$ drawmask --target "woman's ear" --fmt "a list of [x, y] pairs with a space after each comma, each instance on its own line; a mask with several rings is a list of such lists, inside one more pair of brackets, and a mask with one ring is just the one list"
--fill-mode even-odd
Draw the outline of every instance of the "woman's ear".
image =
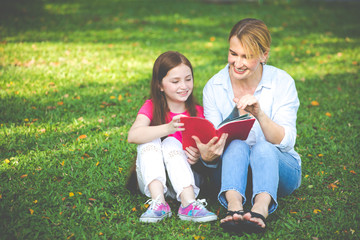
[[266, 64], [267, 60], [269, 56], [269, 51], [266, 51], [261, 58], [261, 63]]

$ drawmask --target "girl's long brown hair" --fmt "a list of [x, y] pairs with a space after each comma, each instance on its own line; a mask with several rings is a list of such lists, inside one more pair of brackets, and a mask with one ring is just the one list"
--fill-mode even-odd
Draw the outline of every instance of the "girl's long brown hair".
[[[194, 79], [192, 66], [189, 60], [185, 56], [178, 52], [174, 51], [169, 51], [160, 55], [156, 60], [154, 64], [151, 85], [151, 97], [153, 104], [153, 119], [151, 125], [160, 125], [166, 123], [166, 118], [170, 110], [169, 109], [164, 92], [160, 90], [163, 79], [171, 69], [180, 65], [180, 64], [184, 64], [190, 68], [192, 74], [192, 78]], [[185, 102], [185, 106], [187, 111], [189, 112], [190, 116], [197, 116], [196, 102], [192, 92], [188, 98]]]

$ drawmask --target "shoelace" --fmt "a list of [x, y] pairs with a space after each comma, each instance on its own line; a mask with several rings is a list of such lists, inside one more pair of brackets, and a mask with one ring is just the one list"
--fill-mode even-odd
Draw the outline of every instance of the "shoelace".
[[207, 203], [205, 199], [200, 199], [196, 200], [193, 204], [193, 208], [196, 208], [194, 207], [199, 206], [201, 208], [205, 208], [207, 205]]
[[154, 209], [161, 205], [162, 204], [159, 200], [159, 197], [154, 200], [155, 199], [149, 199], [143, 204], [146, 205], [148, 205], [146, 204], [150, 205], [148, 209]]

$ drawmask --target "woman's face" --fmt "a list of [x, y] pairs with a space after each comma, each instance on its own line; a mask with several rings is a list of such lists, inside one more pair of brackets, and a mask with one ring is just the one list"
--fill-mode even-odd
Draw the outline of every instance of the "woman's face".
[[184, 103], [190, 95], [193, 89], [193, 82], [192, 71], [186, 64], [181, 64], [176, 67], [172, 68], [162, 80], [162, 84], [161, 85], [160, 90], [164, 92], [168, 103], [170, 106], [170, 103]]
[[[253, 57], [247, 58], [246, 53], [238, 38], [234, 36], [230, 39], [229, 46], [228, 60], [229, 66], [229, 71], [230, 77], [232, 81], [251, 80], [260, 81], [261, 77], [262, 69], [261, 61], [265, 61], [268, 53], [266, 52], [262, 58], [257, 57]], [[256, 79], [259, 78], [260, 76], [260, 79]]]

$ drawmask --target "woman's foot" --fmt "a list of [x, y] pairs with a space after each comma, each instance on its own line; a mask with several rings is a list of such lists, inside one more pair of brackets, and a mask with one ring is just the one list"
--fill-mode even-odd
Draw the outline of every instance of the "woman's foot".
[[221, 219], [221, 223], [232, 221], [236, 221], [236, 222], [244, 220], [243, 219], [243, 214], [244, 214], [242, 202], [243, 202], [243, 198], [241, 194], [238, 192], [234, 190], [227, 190], [229, 191], [225, 192], [225, 197], [228, 203], [228, 211], [225, 218]]
[[230, 222], [228, 221], [233, 221], [238, 222], [243, 220], [243, 215], [246, 213], [242, 210], [234, 211], [228, 210], [228, 211], [225, 218], [222, 219], [221, 218], [220, 223]]
[[[252, 222], [258, 225], [262, 228], [265, 228], [266, 226], [265, 221], [260, 217], [255, 217], [259, 215], [256, 215], [258, 214], [262, 216], [266, 219], [268, 215], [268, 207], [266, 206], [262, 206], [258, 204], [255, 204], [251, 210], [251, 212], [248, 212], [243, 216], [244, 220]], [[256, 214], [252, 214], [252, 213], [256, 213]]]
[[265, 231], [266, 225], [266, 221], [265, 217], [261, 214], [254, 212], [250, 211], [244, 215], [244, 220], [242, 224], [243, 228], [243, 231], [250, 234], [253, 233], [261, 233]]
[[264, 232], [266, 227], [266, 219], [268, 215], [268, 209], [272, 199], [270, 195], [266, 193], [259, 193], [255, 198], [255, 202], [250, 212], [248, 212], [243, 216], [244, 222], [244, 231], [248, 233], [255, 233]]
[[220, 221], [221, 222], [220, 225], [225, 231], [232, 232], [241, 233], [242, 231], [242, 223], [243, 215], [246, 213], [242, 210], [240, 211], [228, 211], [225, 218]]
[[220, 222], [220, 226], [225, 230], [231, 232], [235, 232], [240, 233], [242, 230], [243, 215], [245, 214], [242, 203], [243, 199], [242, 195], [238, 192], [234, 190], [230, 190], [226, 192], [225, 191], [225, 195], [227, 202], [228, 200], [228, 211], [225, 218], [221, 219]]

